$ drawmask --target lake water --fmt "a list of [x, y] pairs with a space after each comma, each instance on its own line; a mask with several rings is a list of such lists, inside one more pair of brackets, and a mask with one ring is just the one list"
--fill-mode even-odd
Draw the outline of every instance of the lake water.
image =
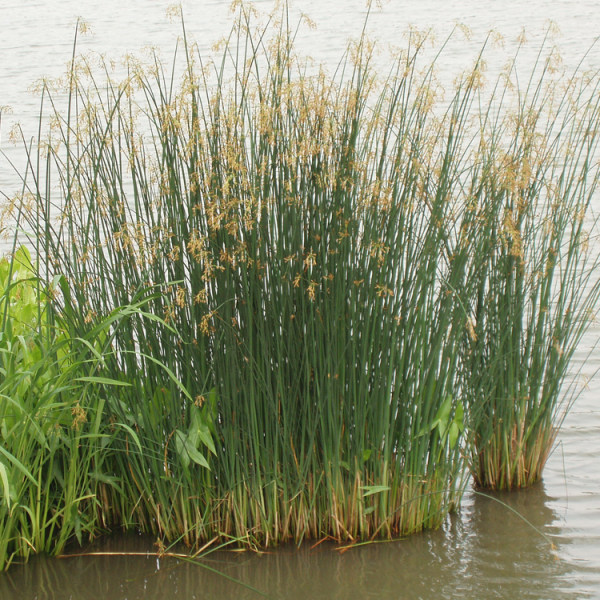
[[[15, 566], [0, 577], [1, 600], [181, 598], [260, 598], [259, 594], [208, 569], [215, 569], [277, 599], [432, 598], [600, 598], [600, 381], [592, 376], [600, 365], [600, 354], [588, 355], [590, 346], [600, 333], [597, 325], [583, 341], [574, 366], [582, 368], [581, 394], [565, 422], [541, 483], [531, 490], [490, 498], [467, 492], [460, 512], [449, 519], [442, 529], [395, 542], [357, 548], [343, 553], [329, 546], [286, 548], [264, 555], [214, 553], [201, 565], [149, 556], [98, 558], [33, 559], [27, 566]], [[104, 53], [112, 59], [148, 46], [158, 47], [167, 59], [172, 52], [181, 28], [164, 16], [170, 3], [156, 0], [61, 0], [4, 0], [0, 5], [0, 106], [10, 105], [12, 112], [3, 109], [0, 130], [0, 190], [10, 196], [19, 184], [9, 162], [23, 168], [23, 152], [9, 143], [7, 134], [15, 122], [20, 122], [26, 137], [35, 136], [39, 99], [27, 90], [38, 78], [60, 76], [70, 58], [76, 19], [81, 15], [93, 31], [79, 39], [79, 51]], [[447, 78], [471, 64], [488, 31], [493, 28], [505, 35], [506, 44], [495, 48], [490, 59], [500, 64], [514, 53], [514, 40], [525, 26], [531, 44], [525, 50], [532, 61], [549, 19], [557, 23], [562, 34], [557, 38], [566, 65], [575, 66], [600, 32], [600, 1], [572, 1], [416, 0], [391, 0], [372, 12], [368, 28], [383, 50], [378, 59], [385, 69], [387, 44], [402, 45], [408, 24], [424, 29], [432, 26], [442, 40], [458, 21], [469, 26], [473, 34], [470, 43], [460, 36], [450, 43], [440, 64]], [[334, 68], [350, 38], [360, 35], [366, 12], [363, 0], [295, 0], [291, 13], [305, 12], [317, 23], [317, 29], [301, 29], [298, 47]], [[183, 3], [187, 30], [205, 52], [230, 29], [231, 19], [228, 1], [191, 0]], [[131, 536], [108, 539], [94, 550], [152, 552], [152, 541]], [[589, 51], [585, 66], [600, 69], [600, 47]], [[265, 0], [254, 3], [260, 10], [269, 11], [274, 2]]]

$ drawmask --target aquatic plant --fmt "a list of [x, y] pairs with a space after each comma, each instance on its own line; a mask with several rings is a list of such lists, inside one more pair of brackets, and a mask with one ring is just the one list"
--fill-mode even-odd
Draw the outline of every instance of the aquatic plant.
[[[68, 288], [63, 278], [57, 278], [49, 285], [42, 281], [28, 251], [21, 246], [10, 258], [0, 260], [0, 313], [3, 317], [0, 338], [0, 568], [6, 568], [16, 559], [26, 558], [33, 552], [61, 553], [69, 540], [92, 539], [105, 528], [100, 502], [110, 489], [121, 490], [122, 479], [114, 473], [112, 461], [122, 450], [122, 433], [136, 440], [138, 448], [126, 452], [128, 457], [149, 451], [138, 441], [144, 430], [137, 426], [137, 435], [126, 420], [119, 421], [117, 416], [124, 411], [113, 410], [116, 404], [127, 402], [128, 395], [122, 390], [133, 387], [125, 380], [124, 373], [111, 372], [117, 379], [107, 376], [106, 363], [111, 357], [110, 338], [121, 322], [134, 315], [143, 315], [142, 303], [116, 308], [81, 337], [70, 337], [63, 317], [73, 311], [68, 301]], [[191, 456], [206, 465], [203, 454], [198, 449], [198, 429], [204, 431], [198, 419], [192, 417], [190, 430], [176, 432], [185, 451], [169, 463], [174, 471]], [[210, 435], [204, 432], [201, 445], [212, 447]], [[61, 293], [65, 295], [61, 307], [58, 303]]]
[[81, 343], [93, 354], [73, 361], [93, 369], [85, 378], [70, 377], [96, 397], [97, 427], [85, 436], [101, 446], [91, 450], [93, 486], [94, 527], [131, 527], [199, 547], [210, 541], [233, 539], [252, 547], [321, 537], [350, 541], [402, 535], [439, 525], [461, 499], [468, 464], [478, 486], [523, 486], [538, 477], [560, 421], [560, 391], [573, 350], [597, 304], [599, 290], [591, 276], [596, 254], [584, 265], [587, 209], [597, 181], [596, 138], [599, 113], [593, 100], [598, 78], [571, 80], [563, 101], [552, 105], [547, 68], [530, 91], [517, 95], [517, 113], [507, 110], [508, 84], [486, 96], [481, 56], [444, 101], [435, 80], [435, 61], [422, 65], [423, 37], [413, 32], [386, 78], [376, 75], [366, 35], [351, 47], [333, 77], [296, 56], [288, 20], [257, 30], [244, 6], [218, 61], [206, 63], [183, 32], [183, 64], [129, 62], [126, 80], [116, 82], [103, 62], [100, 76], [88, 58], [75, 59], [61, 89], [44, 86], [42, 114], [50, 107], [49, 132], [30, 153], [20, 211], [22, 230], [32, 230], [44, 280], [62, 283], [53, 310], [69, 343]]
[[[463, 397], [468, 408], [468, 441], [469, 463], [476, 486], [497, 489], [526, 487], [539, 479], [563, 419], [577, 394], [576, 375], [568, 370], [573, 353], [598, 309], [599, 291], [597, 234], [591, 204], [598, 191], [598, 151], [600, 115], [598, 74], [576, 73], [556, 79], [551, 74], [555, 50], [544, 59], [542, 49], [528, 81], [519, 87], [515, 61], [497, 83], [486, 110], [481, 112], [481, 142], [471, 176], [471, 191], [480, 212], [479, 244], [483, 246], [481, 267], [476, 273], [475, 293], [464, 300], [469, 309], [471, 329], [465, 340]], [[514, 98], [507, 111], [505, 99]]]
[[[148, 71], [135, 64], [126, 83], [97, 83], [87, 62], [75, 64], [67, 82], [71, 112], [53, 114], [51, 138], [31, 164], [47, 164], [33, 177], [35, 208], [28, 214], [49, 272], [64, 274], [74, 310], [68, 322], [70, 336], [81, 337], [115, 308], [144, 298], [153, 320], [131, 317], [110, 335], [114, 350], [104, 362], [117, 373], [140, 373], [129, 380], [135, 392], [110, 407], [131, 432], [113, 466], [122, 480], [101, 501], [105, 524], [127, 522], [172, 538], [182, 534], [188, 542], [228, 535], [266, 545], [281, 540], [328, 536], [344, 539], [399, 535], [438, 525], [459, 499], [462, 471], [458, 440], [463, 424], [456, 373], [466, 313], [455, 298], [455, 290], [465, 288], [474, 263], [458, 232], [471, 225], [471, 213], [461, 210], [460, 174], [468, 129], [463, 127], [475, 89], [472, 78], [463, 80], [443, 114], [437, 113], [432, 67], [420, 75], [417, 60], [424, 40], [414, 37], [385, 82], [376, 81], [366, 38], [352, 48], [336, 80], [321, 71], [311, 74], [293, 52], [292, 36], [284, 20], [272, 40], [253, 34], [244, 9], [211, 83], [192, 45], [184, 43], [185, 71], [179, 90], [158, 61]], [[196, 472], [196, 489], [178, 488], [162, 455], [181, 446], [180, 413], [201, 414], [197, 443], [213, 432], [217, 446], [208, 471]], [[174, 377], [166, 380], [159, 364], [167, 366]], [[182, 396], [178, 381], [189, 391], [193, 400]], [[55, 103], [48, 88], [45, 102]]]
[[2, 435], [0, 447], [0, 568], [7, 567], [16, 556], [26, 557], [32, 552], [61, 551], [70, 536], [82, 537], [82, 533], [93, 526], [94, 517], [88, 506], [94, 490], [93, 448], [100, 444], [97, 418], [89, 406], [88, 383], [82, 377], [88, 365], [78, 360], [75, 344], [66, 349], [67, 342], [61, 330], [54, 327], [49, 317], [47, 296], [52, 290], [42, 288], [26, 249], [20, 248], [11, 260], [3, 259], [0, 263], [2, 326], [0, 334], [0, 428]]

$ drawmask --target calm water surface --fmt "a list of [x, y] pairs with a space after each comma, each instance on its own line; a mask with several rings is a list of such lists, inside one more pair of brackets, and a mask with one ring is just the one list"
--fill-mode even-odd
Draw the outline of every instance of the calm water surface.
[[[214, 553], [201, 566], [178, 560], [146, 557], [35, 559], [25, 566], [15, 566], [0, 577], [0, 600], [184, 598], [261, 598], [259, 594], [216, 573], [211, 568], [277, 599], [432, 598], [600, 598], [600, 381], [592, 376], [600, 365], [600, 354], [588, 350], [600, 333], [596, 326], [580, 347], [575, 366], [582, 369], [580, 397], [565, 422], [541, 483], [531, 490], [489, 498], [468, 492], [459, 513], [450, 517], [442, 529], [392, 543], [384, 543], [341, 552], [329, 546], [286, 548], [264, 555]], [[168, 59], [179, 34], [179, 26], [164, 17], [169, 2], [154, 0], [53, 1], [5, 0], [0, 5], [0, 106], [11, 106], [12, 113], [3, 108], [0, 132], [0, 190], [9, 196], [18, 188], [18, 180], [10, 166], [11, 161], [22, 169], [24, 153], [8, 143], [8, 133], [14, 122], [20, 122], [27, 137], [34, 136], [39, 100], [27, 90], [38, 78], [60, 76], [70, 58], [75, 21], [79, 15], [91, 25], [92, 33], [79, 39], [79, 50], [104, 53], [114, 59], [153, 45]], [[461, 38], [451, 42], [440, 64], [448, 81], [472, 62], [488, 31], [493, 28], [505, 35], [506, 45], [495, 47], [489, 61], [500, 65], [513, 53], [515, 38], [525, 26], [531, 45], [524, 51], [531, 65], [548, 20], [556, 21], [562, 33], [557, 39], [566, 65], [575, 66], [600, 32], [600, 1], [483, 1], [390, 0], [372, 14], [369, 28], [381, 45], [380, 65], [385, 69], [388, 44], [402, 45], [406, 28], [411, 23], [422, 29], [433, 27], [442, 40], [458, 21], [467, 24], [474, 34], [470, 43]], [[361, 33], [366, 5], [360, 0], [297, 0], [291, 8], [309, 14], [318, 26], [315, 30], [305, 29], [299, 35], [300, 48], [334, 68], [348, 39]], [[205, 52], [230, 29], [231, 18], [227, 1], [183, 1], [187, 30]], [[94, 550], [151, 552], [152, 540], [131, 536], [107, 539]], [[591, 49], [586, 59], [586, 67], [600, 68], [600, 48]], [[271, 9], [273, 1], [254, 2], [262, 11]]]

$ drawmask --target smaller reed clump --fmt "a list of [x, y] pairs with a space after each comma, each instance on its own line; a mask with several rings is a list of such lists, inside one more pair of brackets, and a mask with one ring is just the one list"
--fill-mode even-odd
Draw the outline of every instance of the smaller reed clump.
[[597, 194], [598, 170], [599, 79], [597, 75], [574, 77], [559, 86], [551, 79], [551, 59], [537, 64], [525, 90], [520, 90], [517, 113], [507, 114], [501, 108], [489, 109], [481, 118], [482, 139], [475, 172], [477, 184], [474, 190], [481, 205], [483, 256], [468, 303], [470, 328], [462, 358], [464, 400], [469, 409], [469, 433], [467, 440], [470, 468], [476, 486], [494, 489], [527, 487], [539, 479], [560, 425], [574, 397], [566, 388], [574, 382], [569, 366], [573, 353], [598, 309], [598, 241], [589, 238], [595, 227], [591, 206]]
[[96, 359], [84, 381], [94, 381], [97, 430], [85, 436], [101, 445], [92, 451], [94, 481], [85, 508], [90, 536], [101, 527], [132, 527], [197, 546], [218, 538], [262, 547], [288, 540], [330, 537], [340, 541], [399, 536], [439, 525], [460, 500], [468, 466], [477, 485], [498, 488], [524, 486], [538, 478], [560, 422], [560, 393], [572, 352], [597, 304], [600, 291], [592, 274], [598, 255], [587, 242], [589, 205], [597, 183], [598, 77], [570, 79], [559, 101], [554, 102], [554, 82], [542, 60], [525, 90], [510, 91], [512, 78], [499, 79], [492, 94], [482, 87], [482, 61], [458, 80], [449, 100], [442, 102], [435, 81], [435, 64], [421, 65], [423, 39], [414, 34], [386, 79], [377, 79], [366, 38], [351, 48], [336, 77], [309, 68], [296, 55], [285, 19], [269, 40], [265, 30], [255, 34], [243, 7], [221, 61], [206, 67], [184, 36], [185, 68], [179, 88], [157, 60], [149, 69], [133, 62], [126, 82], [97, 82], [87, 60], [74, 63], [67, 82], [68, 110], [60, 112], [48, 87], [43, 93], [54, 109], [49, 142], [40, 145], [23, 182], [31, 201], [20, 219], [34, 230], [43, 282], [60, 275], [64, 284], [49, 308], [70, 340], [85, 340]]

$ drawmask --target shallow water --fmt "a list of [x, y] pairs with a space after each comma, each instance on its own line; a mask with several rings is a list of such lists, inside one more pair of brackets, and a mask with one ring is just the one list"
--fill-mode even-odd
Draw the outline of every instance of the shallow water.
[[[413, 536], [394, 542], [374, 544], [342, 552], [333, 545], [286, 547], [261, 555], [247, 553], [217, 552], [197, 563], [153, 556], [76, 557], [56, 559], [37, 557], [24, 566], [14, 566], [0, 578], [0, 597], [7, 600], [78, 599], [116, 598], [126, 600], [161, 598], [260, 598], [295, 599], [404, 598], [511, 598], [552, 599], [597, 597], [600, 590], [600, 566], [597, 556], [600, 543], [597, 508], [598, 495], [591, 486], [575, 485], [565, 473], [562, 494], [546, 481], [526, 491], [489, 497], [469, 494], [459, 514], [449, 518], [442, 529]], [[113, 537], [94, 545], [91, 550], [97, 552], [153, 552], [152, 540], [134, 535]], [[571, 464], [569, 453], [565, 451], [565, 465]]]
[[[442, 529], [391, 543], [376, 544], [341, 552], [330, 545], [288, 547], [263, 555], [215, 552], [198, 564], [152, 556], [85, 557], [56, 559], [37, 557], [25, 566], [16, 565], [0, 577], [1, 600], [183, 598], [260, 598], [259, 594], [217, 573], [213, 569], [277, 599], [324, 598], [599, 598], [600, 590], [600, 381], [592, 376], [600, 365], [598, 351], [587, 357], [589, 345], [600, 335], [599, 326], [583, 342], [574, 367], [582, 367], [581, 395], [566, 420], [540, 484], [527, 491], [489, 498], [468, 492], [459, 513], [449, 518]], [[74, 25], [78, 14], [91, 24], [93, 34], [80, 38], [80, 51], [106, 52], [112, 59], [153, 44], [169, 57], [179, 33], [179, 25], [166, 21], [165, 10], [170, 2], [145, 0], [61, 1], [12, 0], [0, 4], [0, 106], [12, 105], [12, 115], [3, 110], [0, 132], [0, 147], [7, 155], [0, 158], [0, 190], [10, 195], [19, 184], [7, 161], [23, 166], [23, 152], [8, 143], [8, 132], [14, 121], [21, 121], [26, 138], [36, 134], [35, 121], [40, 100], [26, 90], [39, 77], [60, 75], [71, 54]], [[451, 43], [441, 65], [448, 80], [471, 63], [490, 27], [506, 35], [506, 45], [495, 47], [490, 61], [500, 64], [515, 51], [511, 42], [525, 25], [534, 43], [523, 52], [532, 59], [548, 18], [557, 22], [563, 34], [558, 39], [566, 63], [574, 67], [600, 31], [600, 1], [519, 2], [410, 0], [385, 3], [371, 15], [370, 30], [383, 46], [403, 43], [403, 33], [410, 22], [421, 28], [434, 27], [443, 39], [458, 20], [473, 29], [473, 41], [457, 40]], [[299, 46], [334, 69], [348, 38], [360, 34], [365, 13], [363, 0], [298, 1], [292, 6], [309, 14], [317, 22], [317, 30], [301, 30]], [[188, 32], [206, 50], [229, 29], [228, 1], [183, 1]], [[94, 546], [94, 550], [152, 552], [152, 540], [133, 536], [117, 536]], [[600, 68], [600, 48], [591, 50], [585, 66]], [[266, 11], [273, 1], [254, 3]], [[385, 69], [386, 53], [377, 58]]]

